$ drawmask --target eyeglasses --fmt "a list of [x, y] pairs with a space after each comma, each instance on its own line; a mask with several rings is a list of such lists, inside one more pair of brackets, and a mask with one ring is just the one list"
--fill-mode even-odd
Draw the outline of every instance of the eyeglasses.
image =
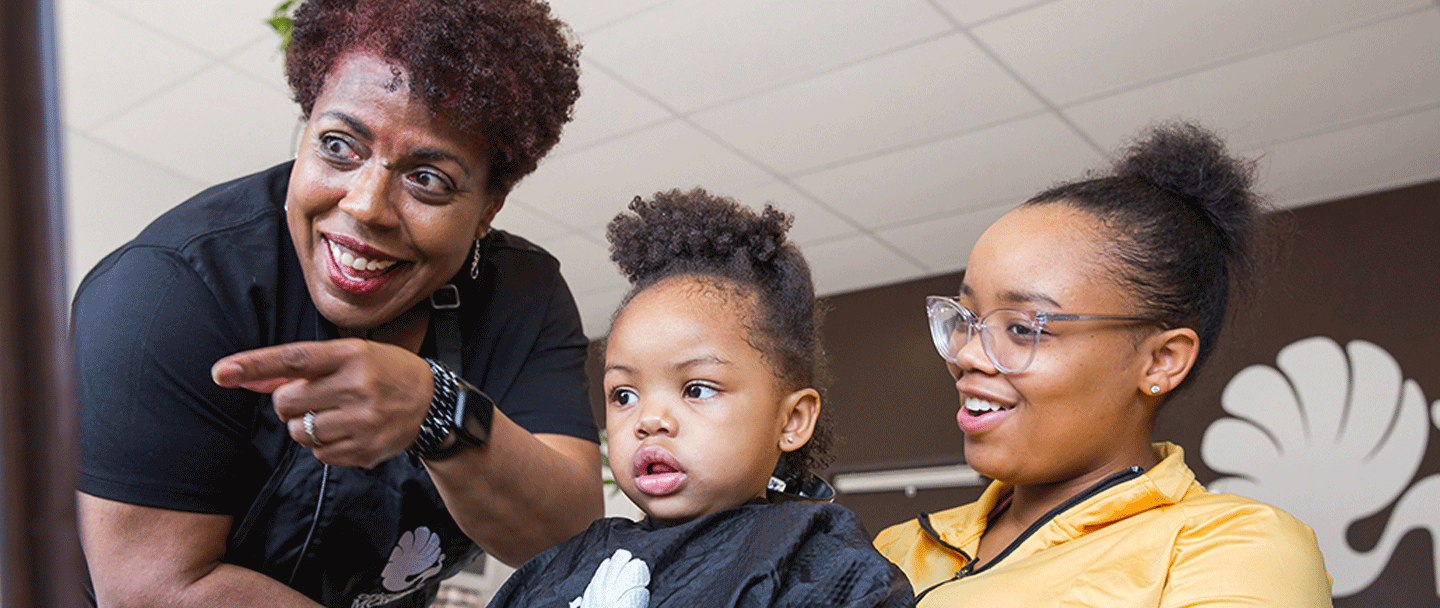
[[[956, 364], [961, 349], [978, 333], [984, 353], [999, 372], [1016, 375], [1028, 368], [1034, 360], [1042, 333], [1048, 323], [1061, 321], [1100, 320], [1142, 322], [1159, 322], [1153, 318], [1104, 315], [1059, 314], [1027, 309], [997, 309], [981, 317], [951, 298], [942, 296], [929, 296], [926, 300], [930, 328], [934, 345], [945, 360]], [[999, 331], [999, 337], [992, 328]]]

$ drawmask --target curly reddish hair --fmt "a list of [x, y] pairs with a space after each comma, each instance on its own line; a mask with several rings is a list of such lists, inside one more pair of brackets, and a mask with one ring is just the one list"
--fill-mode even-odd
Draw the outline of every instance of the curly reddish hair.
[[537, 167], [539, 160], [558, 142], [563, 125], [570, 120], [579, 91], [578, 43], [573, 41], [568, 27], [550, 14], [549, 6], [537, 0], [309, 0], [297, 10], [286, 63], [286, 75], [295, 98], [307, 120], [330, 72], [342, 57], [355, 53], [374, 54], [394, 63], [408, 75], [410, 92], [436, 115], [451, 120], [462, 133], [483, 139], [489, 152], [489, 191], [503, 195]]

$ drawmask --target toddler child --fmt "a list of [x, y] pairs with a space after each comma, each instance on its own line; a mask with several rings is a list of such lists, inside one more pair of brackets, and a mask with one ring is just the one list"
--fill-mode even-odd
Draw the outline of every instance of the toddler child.
[[904, 575], [875, 551], [853, 512], [822, 500], [834, 494], [813, 472], [826, 464], [831, 432], [822, 415], [820, 317], [808, 266], [797, 248], [785, 240], [792, 219], [769, 206], [761, 214], [698, 189], [657, 193], [651, 202], [637, 199], [607, 227], [613, 257], [634, 285], [616, 315], [606, 348], [604, 379], [609, 462], [620, 489], [647, 514], [641, 522], [610, 517], [526, 563], [499, 590], [490, 607], [567, 606], [574, 608], [773, 606], [875, 607], [913, 606], [912, 591]]

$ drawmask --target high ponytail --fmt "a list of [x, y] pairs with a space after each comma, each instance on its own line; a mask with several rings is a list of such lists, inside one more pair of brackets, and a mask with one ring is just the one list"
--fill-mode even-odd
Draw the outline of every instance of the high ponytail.
[[1064, 203], [1095, 215], [1112, 236], [1110, 251], [1117, 263], [1119, 281], [1136, 295], [1141, 314], [1157, 318], [1167, 327], [1191, 327], [1200, 338], [1195, 370], [1213, 353], [1232, 302], [1252, 292], [1255, 281], [1255, 248], [1265, 204], [1254, 190], [1255, 163], [1231, 156], [1219, 136], [1191, 122], [1169, 122], [1146, 129], [1124, 151], [1110, 172], [1054, 187], [1031, 198], [1025, 205]]

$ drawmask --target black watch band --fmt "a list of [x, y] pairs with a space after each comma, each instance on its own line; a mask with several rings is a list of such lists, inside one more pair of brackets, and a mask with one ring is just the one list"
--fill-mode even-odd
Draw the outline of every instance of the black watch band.
[[434, 378], [434, 389], [430, 407], [415, 441], [407, 451], [416, 457], [427, 460], [441, 460], [452, 457], [467, 448], [483, 446], [488, 440], [493, 420], [494, 403], [487, 395], [461, 378], [441, 362], [426, 358]]

